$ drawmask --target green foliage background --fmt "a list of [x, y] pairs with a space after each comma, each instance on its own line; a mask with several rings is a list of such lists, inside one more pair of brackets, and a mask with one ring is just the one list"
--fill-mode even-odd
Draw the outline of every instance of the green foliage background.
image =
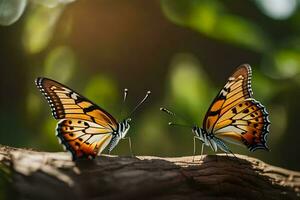
[[[297, 0], [274, 0], [270, 3], [266, 0], [229, 1], [205, 0], [158, 0], [154, 1], [126, 0], [109, 1], [105, 0], [83, 1], [59, 0], [27, 1], [25, 6], [16, 0], [0, 0], [0, 33], [1, 79], [0, 144], [50, 151], [62, 151], [54, 133], [56, 121], [51, 116], [50, 109], [45, 100], [34, 85], [34, 79], [38, 76], [44, 76], [60, 81], [100, 105], [120, 120], [124, 117], [119, 112], [122, 100], [122, 92], [125, 87], [129, 89], [129, 95], [125, 110], [129, 112], [149, 89], [153, 92], [151, 98], [136, 115], [129, 134], [132, 138], [135, 155], [182, 156], [192, 154], [192, 131], [184, 128], [174, 128], [167, 125], [170, 118], [159, 111], [160, 106], [166, 106], [187, 118], [194, 123], [200, 125], [207, 109], [217, 92], [223, 85], [232, 71], [240, 64], [249, 63], [254, 71], [252, 83], [255, 98], [265, 105], [270, 114], [271, 126], [268, 142], [271, 152], [259, 151], [252, 153], [245, 148], [231, 146], [233, 152], [249, 155], [260, 158], [269, 163], [300, 171], [299, 152], [300, 136], [298, 128], [299, 119], [300, 77], [300, 12]], [[130, 154], [126, 141], [120, 143], [113, 153], [123, 155]], [[206, 153], [213, 153], [207, 148]]]

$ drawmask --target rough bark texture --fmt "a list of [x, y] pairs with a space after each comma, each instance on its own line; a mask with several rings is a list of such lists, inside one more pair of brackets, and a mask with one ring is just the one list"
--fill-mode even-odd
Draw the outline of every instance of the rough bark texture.
[[8, 184], [6, 198], [27, 199], [130, 199], [300, 199], [300, 173], [272, 166], [254, 158], [239, 155], [235, 158], [224, 155], [215, 155], [199, 157], [192, 163], [192, 157], [165, 158], [145, 156], [129, 157], [107, 156], [100, 156], [95, 159], [76, 162], [72, 162], [69, 154], [64, 152], [52, 153], [6, 147], [2, 146], [0, 150], [0, 178], [6, 177]]

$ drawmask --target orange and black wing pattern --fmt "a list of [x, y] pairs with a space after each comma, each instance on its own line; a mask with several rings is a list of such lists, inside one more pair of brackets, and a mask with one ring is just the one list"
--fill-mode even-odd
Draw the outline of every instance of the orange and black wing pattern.
[[95, 158], [96, 155], [102, 152], [107, 145], [108, 145], [112, 138], [111, 130], [105, 128], [96, 123], [90, 121], [78, 119], [61, 119], [57, 125], [56, 132], [60, 142], [63, 144], [66, 149], [71, 152], [74, 160], [78, 158]]
[[117, 130], [117, 121], [106, 111], [71, 89], [53, 80], [45, 78], [36, 78], [36, 84], [47, 100], [51, 108], [53, 116], [57, 119], [62, 119], [58, 124], [57, 131], [57, 136], [65, 147], [71, 152], [74, 158], [86, 157], [93, 156], [103, 150], [110, 140], [113, 132]]
[[230, 77], [225, 85], [214, 100], [207, 113], [203, 122], [203, 127], [206, 131], [214, 134], [215, 136], [233, 143], [246, 145], [250, 151], [254, 151], [257, 149], [263, 149], [268, 150], [266, 143], [270, 122], [267, 115], [269, 115], [264, 106], [254, 99], [252, 98], [251, 81], [251, 67], [247, 63], [237, 68], [235, 72]]
[[51, 108], [53, 116], [57, 119], [62, 119], [66, 118], [75, 119], [82, 119], [93, 122], [106, 127], [116, 129], [117, 127], [117, 121], [107, 112], [81, 95], [77, 93], [71, 89], [67, 87], [62, 84], [50, 79], [44, 78], [36, 78], [36, 84], [37, 86], [43, 94], [48, 102]]

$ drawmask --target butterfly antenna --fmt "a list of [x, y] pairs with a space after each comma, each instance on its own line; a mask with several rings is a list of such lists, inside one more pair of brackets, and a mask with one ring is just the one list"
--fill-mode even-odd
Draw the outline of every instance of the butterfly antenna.
[[125, 104], [128, 94], [128, 89], [126, 88], [124, 88], [124, 93], [123, 100], [120, 111], [122, 117], [123, 111]]
[[128, 118], [130, 118], [137, 110], [140, 106], [144, 103], [151, 93], [151, 91], [147, 91], [146, 95], [145, 96], [135, 107], [131, 112]]
[[[172, 117], [178, 118], [189, 124], [193, 124], [191, 122], [184, 117], [181, 116], [176, 114], [168, 109], [163, 107], [162, 107], [159, 109], [163, 112], [167, 113], [169, 115], [174, 116]], [[192, 125], [184, 125], [182, 126], [187, 126], [192, 127]], [[175, 125], [175, 123], [174, 123], [170, 125]], [[179, 125], [178, 123], [177, 125]]]
[[191, 126], [190, 125], [180, 124], [172, 122], [169, 122], [168, 125], [171, 126], [176, 126], [180, 127], [189, 128], [190, 130]]
[[128, 89], [126, 88], [125, 87], [124, 92], [123, 103], [125, 103], [128, 93]]
[[161, 106], [160, 110], [168, 114], [168, 115], [175, 116], [176, 116], [175, 113], [172, 112], [166, 108], [162, 107]]

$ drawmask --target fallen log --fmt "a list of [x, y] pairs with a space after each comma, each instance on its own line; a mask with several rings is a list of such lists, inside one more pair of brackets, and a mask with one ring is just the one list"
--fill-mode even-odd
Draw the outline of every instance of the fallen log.
[[94, 160], [84, 160], [73, 162], [70, 155], [65, 152], [45, 152], [1, 146], [0, 151], [0, 179], [5, 182], [4, 197], [10, 199], [82, 199], [199, 199], [300, 199], [300, 172], [293, 171], [269, 165], [257, 159], [237, 154], [237, 158], [223, 154], [198, 156], [193, 163], [192, 157], [180, 157], [168, 158], [145, 156], [128, 157], [103, 155], [98, 157]]

